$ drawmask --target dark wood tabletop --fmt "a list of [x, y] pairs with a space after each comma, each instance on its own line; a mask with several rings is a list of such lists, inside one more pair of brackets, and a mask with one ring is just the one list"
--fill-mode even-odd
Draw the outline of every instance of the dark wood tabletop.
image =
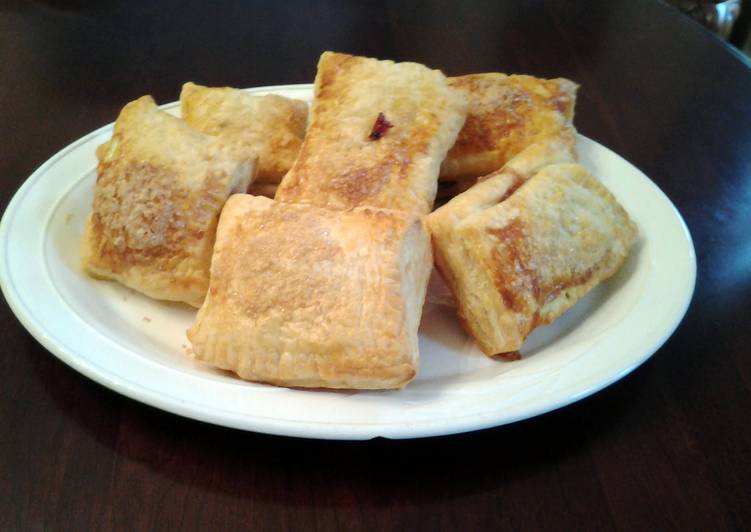
[[221, 529], [297, 530], [670, 529], [751, 529], [751, 71], [748, 60], [674, 9], [653, 0], [600, 2], [548, 0], [493, 2], [348, 2], [42, 1], [0, 1], [0, 205], [3, 211], [23, 180], [55, 152], [90, 131], [113, 120], [124, 103], [148, 93], [162, 103], [176, 100], [183, 81], [241, 87], [312, 82], [319, 53], [328, 49], [392, 59], [418, 61], [451, 74], [496, 71], [567, 77], [581, 84], [575, 121], [579, 131], [616, 151], [650, 176], [682, 212], [695, 242], [699, 277], [692, 304], [677, 331], [646, 363], [624, 379], [585, 400], [534, 419], [472, 433], [408, 441], [329, 442], [263, 435], [214, 426], [169, 414], [125, 398], [75, 372], [43, 348], [22, 327], [4, 301], [0, 305], [0, 530]]

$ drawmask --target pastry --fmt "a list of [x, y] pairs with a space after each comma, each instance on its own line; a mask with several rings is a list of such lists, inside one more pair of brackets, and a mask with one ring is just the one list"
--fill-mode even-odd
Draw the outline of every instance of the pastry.
[[96, 277], [116, 280], [135, 290], [157, 299], [185, 302], [200, 307], [208, 286], [209, 268], [217, 221], [221, 208], [230, 193], [248, 189], [255, 160], [238, 161], [227, 155], [217, 140], [192, 129], [179, 119], [159, 110], [150, 96], [145, 96], [124, 106], [116, 122], [112, 139], [97, 149], [98, 165], [92, 212], [87, 222], [81, 246], [82, 267]]
[[[555, 163], [532, 169], [533, 176], [521, 176], [513, 171], [501, 172], [460, 195], [426, 218], [432, 237], [437, 266], [455, 296], [459, 316], [465, 328], [477, 341], [484, 353], [514, 358], [528, 334], [537, 326], [550, 323], [601, 281], [613, 275], [624, 261], [637, 232], [628, 215], [606, 188], [583, 167], [574, 163]], [[477, 194], [482, 185], [489, 194]]]
[[294, 387], [357, 388], [365, 389], [402, 388], [414, 377], [418, 359], [418, 328], [432, 262], [429, 237], [420, 219], [396, 211], [367, 207], [337, 211], [310, 205], [278, 202], [264, 197], [240, 194], [230, 197], [221, 215], [211, 269], [211, 281], [208, 295], [188, 333], [196, 359], [235, 373], [244, 379]]
[[182, 118], [191, 126], [206, 134], [218, 137], [228, 146], [233, 157], [243, 159], [258, 156], [257, 175], [254, 182], [260, 184], [278, 184], [292, 165], [299, 151], [306, 130], [308, 108], [305, 102], [276, 95], [255, 95], [242, 90], [227, 87], [211, 88], [188, 82], [183, 85], [180, 97]]
[[466, 116], [467, 104], [463, 94], [450, 88], [443, 74], [416, 63], [397, 63], [325, 51], [319, 60], [309, 127], [299, 155], [292, 168], [282, 181], [275, 197], [279, 201], [313, 204], [338, 209], [367, 205], [421, 214], [430, 213], [436, 193], [439, 165], [453, 144]]
[[524, 75], [508, 75], [497, 73], [483, 73], [449, 78], [449, 85], [465, 94], [469, 102], [469, 112], [464, 125], [441, 167], [440, 175], [442, 180], [452, 180], [481, 177], [498, 169], [529, 145], [550, 136], [558, 135], [560, 129], [570, 126], [573, 119], [577, 84], [562, 78], [548, 80]]

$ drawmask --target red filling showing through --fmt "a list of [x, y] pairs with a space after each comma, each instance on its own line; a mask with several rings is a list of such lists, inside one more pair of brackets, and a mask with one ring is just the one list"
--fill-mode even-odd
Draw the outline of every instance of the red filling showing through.
[[380, 112], [374, 124], [371, 132], [368, 138], [372, 140], [377, 140], [381, 138], [389, 129], [393, 127], [393, 124], [386, 119], [384, 114]]

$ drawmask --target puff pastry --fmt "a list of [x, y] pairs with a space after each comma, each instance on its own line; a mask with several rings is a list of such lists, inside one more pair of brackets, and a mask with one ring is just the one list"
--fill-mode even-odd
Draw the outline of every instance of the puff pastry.
[[275, 198], [282, 201], [308, 203], [338, 209], [367, 205], [423, 214], [430, 212], [436, 195], [438, 171], [441, 163], [463, 125], [467, 110], [466, 99], [461, 93], [450, 88], [443, 74], [416, 63], [397, 63], [325, 51], [320, 59], [316, 76], [309, 128], [298, 158], [280, 185]]
[[244, 159], [258, 156], [256, 183], [270, 183], [277, 184], [291, 167], [302, 144], [307, 123], [308, 106], [305, 102], [276, 95], [254, 95], [242, 90], [227, 87], [211, 88], [188, 82], [183, 85], [180, 97], [182, 117], [188, 124], [204, 133], [218, 137], [227, 144], [235, 158]]
[[151, 96], [145, 96], [124, 106], [116, 122], [112, 139], [97, 149], [99, 164], [92, 211], [87, 223], [81, 245], [82, 266], [88, 273], [101, 278], [113, 279], [153, 298], [185, 302], [199, 307], [207, 291], [211, 255], [219, 212], [231, 192], [247, 190], [254, 161], [237, 161], [226, 154], [216, 140], [192, 129], [179, 119], [159, 110]]
[[235, 195], [229, 199], [220, 217], [212, 264], [210, 290], [188, 334], [196, 358], [222, 369], [232, 370], [245, 379], [295, 387], [353, 388], [372, 389], [404, 387], [414, 376], [418, 359], [418, 327], [432, 262], [429, 236], [421, 221], [402, 212], [366, 207], [335, 211], [310, 205], [282, 203], [261, 196]]
[[464, 125], [441, 167], [441, 179], [453, 179], [474, 178], [485, 175], [498, 169], [529, 145], [551, 135], [558, 135], [559, 130], [571, 125], [573, 118], [577, 85], [569, 80], [560, 78], [547, 80], [524, 75], [508, 75], [497, 73], [483, 73], [449, 78], [450, 86], [464, 93], [469, 101], [469, 113]]
[[[534, 175], [526, 180], [513, 171], [501, 172], [457, 197], [427, 217], [427, 222], [432, 235], [436, 264], [455, 296], [461, 321], [487, 355], [507, 354], [513, 358], [527, 336], [536, 326], [552, 322], [597, 284], [615, 273], [623, 262], [636, 235], [636, 228], [624, 210], [606, 188], [580, 165], [572, 163], [558, 163], [531, 169]], [[483, 186], [490, 196], [478, 194], [476, 189]]]

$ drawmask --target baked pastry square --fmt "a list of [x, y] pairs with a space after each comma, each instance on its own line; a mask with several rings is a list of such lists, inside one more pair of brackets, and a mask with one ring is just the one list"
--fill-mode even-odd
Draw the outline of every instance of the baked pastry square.
[[291, 167], [301, 147], [307, 123], [308, 107], [304, 101], [273, 95], [254, 95], [239, 89], [224, 87], [211, 88], [189, 82], [183, 85], [180, 97], [182, 118], [190, 125], [203, 133], [219, 137], [229, 148], [232, 155], [239, 159], [258, 158], [256, 183], [269, 183], [278, 184]]
[[621, 266], [637, 234], [636, 227], [609, 191], [581, 165], [571, 163], [545, 165], [529, 179], [520, 181], [514, 172], [502, 172], [479, 185], [493, 186], [497, 203], [483, 204], [471, 209], [461, 194], [426, 218], [432, 237], [437, 266], [455, 296], [461, 321], [487, 355], [503, 355], [514, 358], [526, 337], [535, 327], [552, 322], [601, 281], [613, 275]]
[[231, 192], [247, 190], [255, 161], [237, 161], [225, 153], [218, 141], [191, 128], [179, 119], [159, 110], [151, 96], [145, 96], [124, 106], [116, 121], [112, 138], [97, 149], [98, 165], [92, 212], [87, 222], [81, 245], [81, 264], [88, 273], [101, 278], [112, 279], [156, 299], [185, 302], [200, 307], [208, 287], [209, 269], [218, 216], [225, 201]]
[[577, 85], [566, 79], [543, 79], [525, 75], [508, 75], [497, 73], [482, 73], [449, 78], [449, 85], [465, 94], [469, 102], [469, 112], [464, 125], [441, 167], [441, 179], [455, 180], [483, 176], [498, 169], [529, 145], [552, 135], [557, 135], [560, 129], [570, 126], [573, 119]]
[[307, 203], [341, 210], [366, 205], [422, 214], [430, 213], [436, 193], [439, 167], [447, 152], [453, 144], [466, 116], [467, 104], [463, 94], [450, 88], [443, 73], [415, 63], [397, 63], [325, 51], [320, 59], [316, 76], [309, 128], [300, 153], [292, 168], [282, 181], [275, 198], [284, 202]]
[[367, 389], [402, 388], [414, 377], [418, 360], [418, 328], [432, 262], [429, 235], [420, 220], [400, 212], [367, 207], [338, 211], [302, 204], [289, 204], [258, 196], [234, 195], [229, 199], [220, 217], [211, 270], [210, 287], [205, 301], [187, 334], [196, 358], [217, 367], [237, 373], [241, 378], [284, 386]]

